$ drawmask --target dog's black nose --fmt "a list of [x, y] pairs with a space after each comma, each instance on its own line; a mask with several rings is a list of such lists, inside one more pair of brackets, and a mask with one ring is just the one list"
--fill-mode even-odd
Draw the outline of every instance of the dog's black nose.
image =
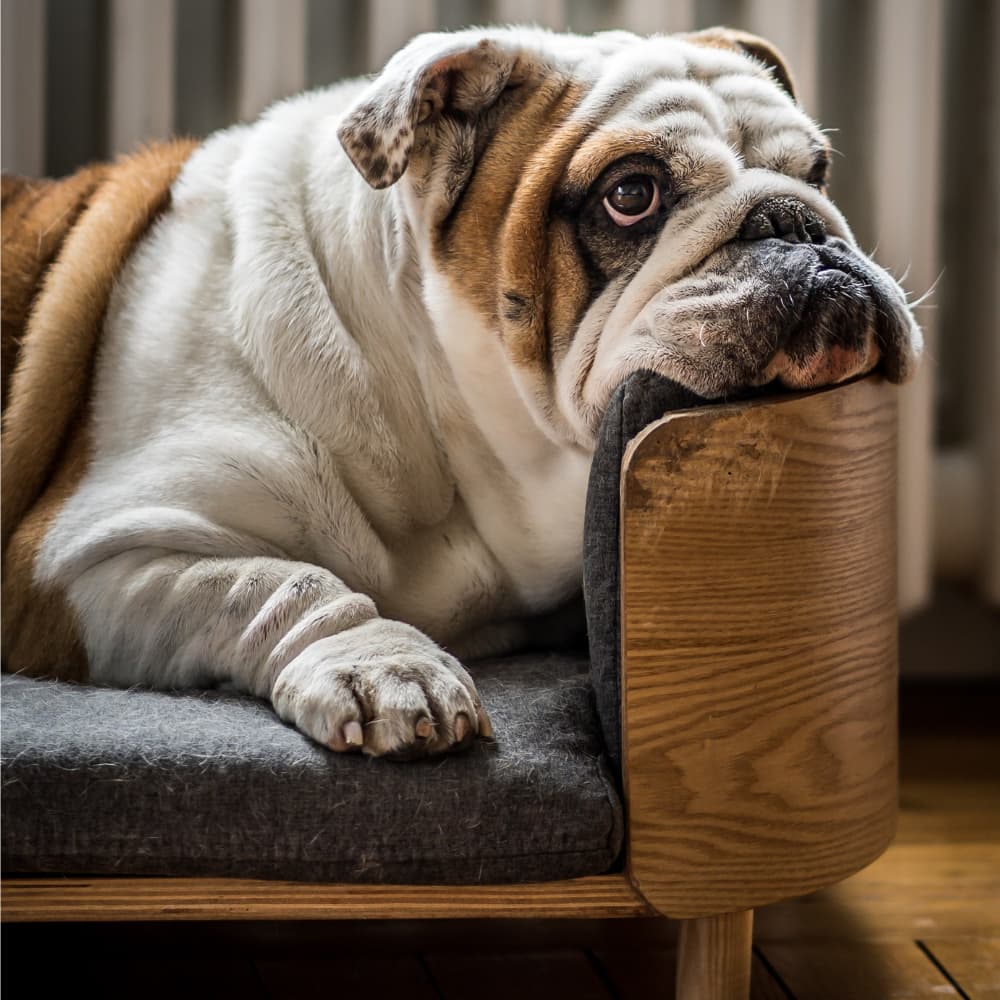
[[826, 241], [826, 229], [820, 217], [799, 200], [792, 197], [776, 197], [763, 201], [749, 212], [740, 231], [740, 239], [755, 240], [775, 238], [791, 243], [805, 243], [820, 244]]

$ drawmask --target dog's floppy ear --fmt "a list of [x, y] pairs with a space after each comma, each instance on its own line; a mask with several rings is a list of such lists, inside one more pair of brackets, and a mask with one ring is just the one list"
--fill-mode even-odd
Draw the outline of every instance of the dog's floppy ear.
[[774, 80], [795, 100], [796, 90], [791, 71], [785, 59], [777, 48], [765, 39], [745, 31], [721, 27], [714, 27], [685, 35], [686, 40], [713, 47], [730, 49], [751, 56], [771, 70]]
[[351, 161], [372, 187], [379, 189], [394, 184], [408, 167], [417, 129], [447, 112], [468, 116], [490, 107], [509, 82], [517, 61], [517, 52], [503, 48], [496, 40], [465, 32], [456, 34], [435, 33], [418, 36], [391, 59], [338, 126], [338, 137]]

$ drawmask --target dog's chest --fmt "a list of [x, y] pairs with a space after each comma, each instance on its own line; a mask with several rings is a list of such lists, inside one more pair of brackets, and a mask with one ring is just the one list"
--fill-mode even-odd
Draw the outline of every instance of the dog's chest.
[[433, 386], [428, 392], [457, 488], [477, 531], [500, 566], [524, 610], [537, 611], [553, 607], [579, 588], [582, 575], [582, 552], [585, 499], [592, 456], [584, 450], [548, 439], [526, 408], [510, 372], [499, 338], [448, 280], [428, 269], [425, 275], [425, 300], [441, 353]]
[[590, 460], [576, 453], [564, 452], [553, 455], [547, 462], [518, 470], [513, 484], [497, 489], [482, 479], [467, 486], [466, 502], [476, 515], [477, 528], [509, 578], [517, 595], [531, 611], [545, 610], [562, 601], [579, 588], [582, 575], [582, 553], [586, 488]]

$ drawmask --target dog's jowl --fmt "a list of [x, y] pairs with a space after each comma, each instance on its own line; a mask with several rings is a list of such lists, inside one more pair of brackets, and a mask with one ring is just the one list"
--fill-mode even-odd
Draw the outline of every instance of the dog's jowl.
[[490, 723], [459, 657], [504, 651], [522, 642], [531, 620], [563, 604], [580, 589], [585, 488], [596, 432], [612, 391], [634, 370], [654, 370], [711, 399], [770, 382], [794, 388], [834, 383], [878, 366], [891, 381], [905, 380], [920, 354], [921, 338], [898, 284], [859, 251], [846, 222], [824, 193], [830, 151], [824, 135], [795, 102], [789, 71], [763, 40], [722, 30], [650, 40], [618, 32], [587, 38], [523, 28], [418, 36], [376, 76], [282, 102], [257, 121], [193, 143], [158, 147], [57, 183], [4, 182], [4, 641], [7, 669], [62, 673], [100, 683], [185, 687], [230, 683], [271, 700], [279, 715], [331, 749], [404, 757], [450, 750], [490, 732]]

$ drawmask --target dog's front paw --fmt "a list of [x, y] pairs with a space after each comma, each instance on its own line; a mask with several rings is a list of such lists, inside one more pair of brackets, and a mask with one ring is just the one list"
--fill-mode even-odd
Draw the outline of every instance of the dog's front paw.
[[476, 735], [492, 736], [491, 725], [470, 676], [458, 662], [418, 630], [401, 622], [375, 619], [310, 645], [280, 673], [272, 691], [272, 702], [280, 717], [335, 751], [361, 750], [372, 755], [408, 759], [467, 747]]

